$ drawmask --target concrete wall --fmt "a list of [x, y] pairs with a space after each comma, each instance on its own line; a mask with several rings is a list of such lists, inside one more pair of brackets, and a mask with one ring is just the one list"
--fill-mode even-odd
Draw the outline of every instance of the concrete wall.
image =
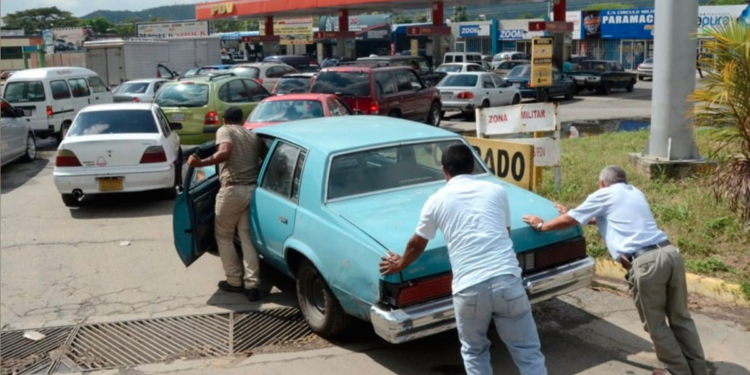
[[77, 52], [73, 53], [62, 53], [47, 55], [45, 57], [47, 67], [60, 67], [64, 66], [75, 67], [79, 67], [86, 68], [85, 53], [81, 52]]

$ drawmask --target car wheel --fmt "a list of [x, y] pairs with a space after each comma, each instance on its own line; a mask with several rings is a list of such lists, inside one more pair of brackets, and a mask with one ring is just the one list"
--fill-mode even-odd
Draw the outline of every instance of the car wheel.
[[429, 125], [436, 126], [434, 127], [439, 127], [441, 122], [441, 117], [442, 119], [440, 104], [436, 102], [433, 102], [429, 113], [426, 122]]
[[484, 100], [482, 103], [481, 108], [489, 108], [490, 106], [490, 102], [488, 100]]
[[73, 194], [62, 194], [61, 196], [65, 206], [70, 207], [78, 207], [80, 203], [80, 200], [76, 198]]
[[565, 99], [567, 100], [571, 100], [574, 99], [574, 90], [576, 89], [572, 89], [568, 91], [567, 91], [565, 95]]
[[541, 90], [537, 92], [537, 102], [542, 102], [540, 103], [548, 102], [550, 98], [549, 97], [549, 91], [545, 89], [546, 90]]
[[33, 134], [29, 133], [27, 137], [26, 145], [26, 149], [21, 161], [26, 162], [32, 162], [36, 157], [37, 150], [36, 149], [35, 139]]
[[520, 104], [521, 100], [521, 97], [518, 95], [513, 96], [512, 105], [515, 105]]
[[627, 92], [633, 92], [634, 90], [635, 81], [630, 81], [630, 82], [626, 88]]
[[609, 95], [610, 95], [611, 91], [612, 88], [610, 83], [605, 83], [602, 88], [602, 94], [606, 96]]
[[574, 95], [578, 95], [579, 94], [583, 91], [583, 88], [579, 87], [576, 85], [574, 89]]
[[322, 337], [326, 338], [334, 336], [344, 330], [349, 324], [352, 319], [347, 315], [318, 271], [311, 262], [304, 260], [300, 266], [296, 275], [298, 303], [305, 319], [312, 331]]

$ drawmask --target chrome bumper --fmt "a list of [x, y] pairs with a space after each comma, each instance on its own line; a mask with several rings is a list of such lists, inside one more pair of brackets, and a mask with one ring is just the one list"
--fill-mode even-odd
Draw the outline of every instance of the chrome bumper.
[[[370, 312], [370, 318], [376, 333], [385, 340], [391, 343], [401, 343], [428, 336], [452, 329], [456, 327], [455, 315], [451, 296], [442, 299], [429, 302], [396, 310], [389, 309], [379, 306], [372, 306]], [[536, 303], [556, 297], [590, 285], [594, 274], [595, 262], [590, 256], [586, 258], [569, 264], [528, 276], [524, 278], [524, 286], [532, 303]]]

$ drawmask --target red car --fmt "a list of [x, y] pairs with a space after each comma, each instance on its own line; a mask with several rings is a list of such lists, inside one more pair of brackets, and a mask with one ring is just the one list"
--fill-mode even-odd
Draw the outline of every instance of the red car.
[[251, 114], [244, 125], [245, 129], [253, 129], [278, 123], [324, 117], [343, 116], [352, 115], [353, 111], [336, 95], [328, 94], [316, 94], [307, 93], [303, 94], [294, 94], [269, 97], [261, 101]]

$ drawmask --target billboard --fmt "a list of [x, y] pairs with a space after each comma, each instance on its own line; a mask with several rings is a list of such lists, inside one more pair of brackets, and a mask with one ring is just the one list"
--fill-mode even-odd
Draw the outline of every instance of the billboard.
[[[90, 40], [91, 36], [91, 32], [90, 29], [78, 27], [72, 27], [68, 28], [55, 28], [51, 30], [52, 32], [54, 53], [65, 52], [74, 52], [83, 50], [83, 43]], [[45, 39], [45, 44], [49, 42]], [[50, 38], [47, 34], [46, 38]]]
[[729, 6], [703, 6], [699, 7], [698, 26], [698, 33], [699, 35], [703, 34], [719, 25], [724, 25], [732, 21], [740, 21], [750, 25], [750, 5], [731, 5]]
[[600, 11], [583, 11], [582, 13], [584, 34], [584, 39], [601, 39]]
[[174, 22], [152, 23], [141, 23], [137, 24], [137, 34], [139, 38], [155, 38], [159, 39], [184, 38], [205, 37], [209, 36], [209, 25], [208, 21], [191, 21], [187, 22]]
[[653, 39], [655, 12], [653, 8], [642, 8], [640, 9], [632, 9], [602, 10], [600, 16], [601, 39]]
[[[313, 44], [313, 21], [312, 17], [304, 17], [306, 18], [283, 19], [274, 19], [274, 23], [273, 28], [275, 36], [280, 36], [280, 45], [300, 45]], [[265, 27], [260, 27], [260, 35], [265, 35]]]

